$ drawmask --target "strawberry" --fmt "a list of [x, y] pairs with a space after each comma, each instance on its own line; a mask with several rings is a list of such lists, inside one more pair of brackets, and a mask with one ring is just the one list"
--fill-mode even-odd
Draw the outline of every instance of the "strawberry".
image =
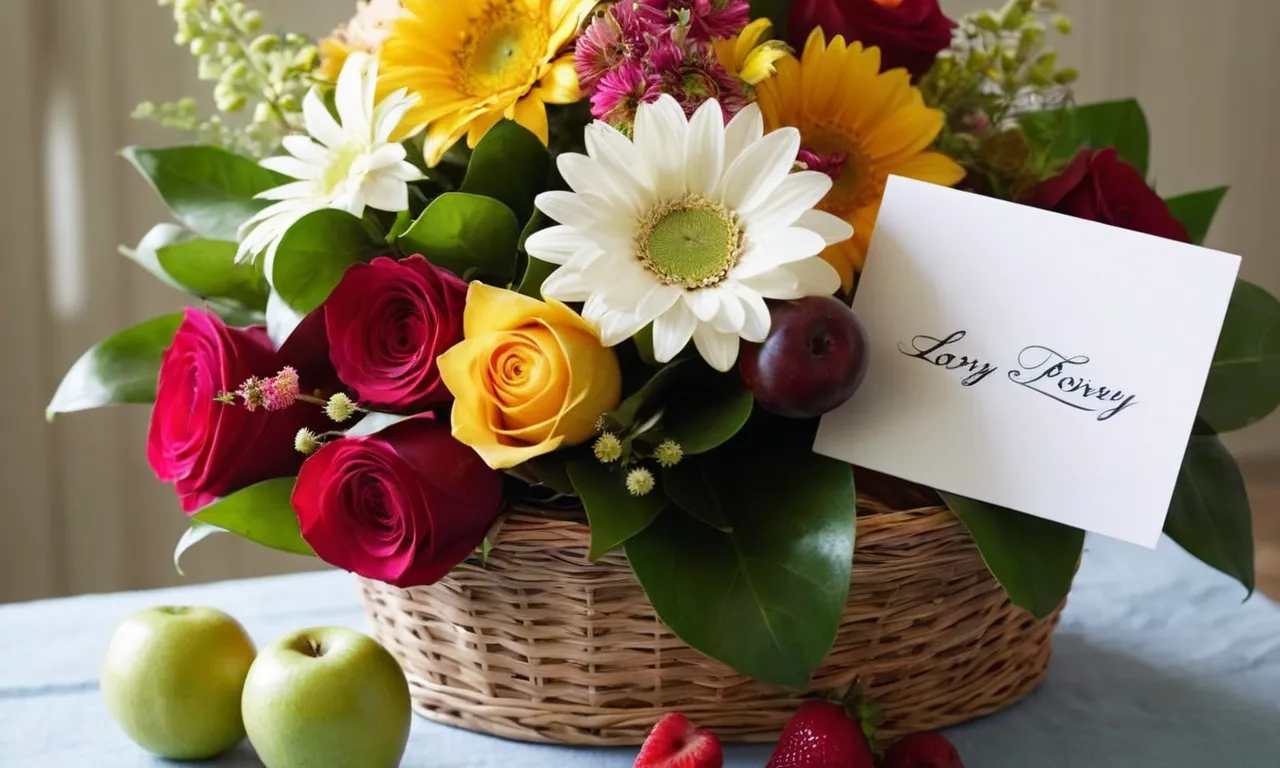
[[955, 747], [942, 735], [930, 732], [913, 734], [902, 739], [888, 749], [881, 764], [881, 768], [965, 768]]
[[723, 768], [723, 756], [720, 741], [708, 731], [699, 729], [684, 716], [677, 713], [671, 713], [666, 715], [656, 724], [644, 743], [633, 768]]
[[874, 768], [873, 754], [861, 725], [847, 715], [845, 707], [825, 700], [813, 700], [802, 705], [788, 722], [767, 768]]

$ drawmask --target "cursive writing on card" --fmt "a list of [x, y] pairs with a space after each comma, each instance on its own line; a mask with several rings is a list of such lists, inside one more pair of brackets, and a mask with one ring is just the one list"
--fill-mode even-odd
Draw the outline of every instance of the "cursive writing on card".
[[938, 352], [942, 349], [961, 341], [966, 335], [966, 331], [958, 330], [942, 339], [926, 335], [916, 335], [911, 339], [910, 350], [899, 342], [899, 351], [906, 355], [926, 361], [949, 370], [965, 370], [969, 373], [961, 379], [961, 386], [973, 386], [997, 370], [997, 367], [983, 362], [978, 359], [950, 352]]
[[1017, 358], [1021, 370], [1010, 370], [1008, 376], [1011, 381], [1073, 408], [1098, 414], [1097, 421], [1106, 421], [1136, 403], [1136, 396], [1101, 385], [1094, 385], [1091, 380], [1081, 375], [1080, 367], [1089, 364], [1089, 357], [1082, 355], [1068, 357], [1045, 346], [1033, 345], [1023, 349]]
[[[1086, 355], [1066, 356], [1042, 344], [1024, 347], [1017, 357], [1018, 368], [1007, 373], [1010, 381], [1072, 408], [1097, 414], [1097, 421], [1106, 421], [1137, 403], [1136, 396], [1108, 386], [1096, 384], [1082, 374], [1083, 367], [1091, 361]], [[967, 334], [965, 330], [958, 330], [944, 337], [936, 337], [922, 334], [913, 336], [909, 345], [899, 342], [898, 349], [900, 353], [948, 370], [967, 372], [960, 381], [961, 386], [973, 387], [999, 368], [974, 357], [946, 349], [963, 340]]]

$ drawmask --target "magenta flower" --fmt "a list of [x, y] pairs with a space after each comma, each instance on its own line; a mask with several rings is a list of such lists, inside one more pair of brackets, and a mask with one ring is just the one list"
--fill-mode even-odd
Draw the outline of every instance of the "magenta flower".
[[591, 98], [591, 110], [593, 117], [619, 127], [630, 125], [640, 104], [655, 101], [661, 93], [661, 80], [648, 74], [639, 62], [629, 61], [604, 74], [596, 83], [595, 91]]
[[663, 69], [653, 68], [649, 70], [660, 81], [660, 92], [673, 95], [690, 117], [707, 99], [719, 100], [726, 122], [751, 101], [742, 81], [730, 74], [716, 59], [709, 45], [691, 46], [676, 67]]
[[750, 7], [747, 0], [639, 0], [639, 13], [653, 24], [687, 26], [689, 39], [699, 41], [734, 37], [750, 22]]
[[602, 76], [614, 70], [624, 62], [637, 59], [645, 54], [646, 38], [653, 31], [645, 20], [638, 15], [631, 3], [619, 2], [610, 7], [607, 12], [599, 13], [577, 40], [574, 60], [576, 72], [582, 87], [589, 91]]

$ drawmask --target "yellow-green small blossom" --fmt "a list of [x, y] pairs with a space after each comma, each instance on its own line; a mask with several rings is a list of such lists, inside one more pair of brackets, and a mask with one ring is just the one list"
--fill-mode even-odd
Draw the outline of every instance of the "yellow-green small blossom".
[[651, 492], [655, 486], [655, 479], [651, 471], [644, 467], [636, 467], [628, 471], [625, 480], [625, 485], [628, 492], [635, 496], [644, 496]]
[[334, 421], [340, 423], [345, 421], [351, 417], [358, 409], [356, 403], [349, 398], [345, 393], [339, 392], [330, 397], [325, 406], [325, 412], [328, 417]]
[[654, 457], [662, 467], [673, 467], [680, 463], [683, 458], [683, 450], [681, 445], [673, 439], [668, 438], [661, 441], [656, 447], [654, 451]]
[[297, 451], [305, 455], [309, 455], [316, 451], [321, 445], [321, 443], [316, 435], [310, 430], [304, 427], [299, 429], [295, 436], [295, 441], [294, 446]]
[[605, 432], [598, 437], [593, 446], [593, 453], [598, 460], [603, 463], [610, 463], [618, 460], [622, 454], [622, 445], [617, 435], [611, 432]]

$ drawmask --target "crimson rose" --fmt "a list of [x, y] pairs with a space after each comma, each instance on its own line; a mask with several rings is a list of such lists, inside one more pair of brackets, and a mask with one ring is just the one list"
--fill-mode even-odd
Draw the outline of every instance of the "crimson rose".
[[500, 511], [502, 499], [501, 475], [487, 466], [475, 451], [453, 438], [447, 425], [422, 416], [408, 419], [369, 436], [340, 438], [327, 444], [304, 463], [291, 498], [303, 537], [323, 561], [360, 575], [401, 587], [431, 584], [440, 579], [477, 548]]
[[462, 280], [416, 255], [397, 261], [384, 257], [350, 267], [323, 306], [332, 361], [342, 382], [355, 389], [361, 402], [381, 411], [416, 412], [453, 400], [440, 378], [435, 359], [463, 338], [462, 317], [468, 285]]
[[1186, 228], [1170, 212], [1167, 205], [1146, 182], [1137, 170], [1120, 159], [1115, 148], [1100, 150], [1082, 149], [1062, 173], [1039, 184], [1022, 202], [1037, 207], [1077, 217], [1184, 242], [1190, 241]]
[[793, 0], [789, 19], [789, 43], [798, 50], [802, 50], [811, 31], [818, 26], [822, 28], [828, 40], [842, 34], [847, 42], [860, 41], [865, 47], [876, 46], [881, 50], [882, 71], [900, 67], [907, 69], [917, 79], [931, 68], [938, 53], [950, 46], [952, 31], [957, 24], [942, 13], [938, 0]]
[[294, 407], [276, 411], [258, 409], [251, 412], [239, 404], [227, 404], [214, 400], [223, 392], [233, 392], [249, 378], [269, 376], [284, 366], [293, 366], [300, 372], [304, 386], [322, 386], [333, 381], [324, 353], [322, 324], [304, 320], [279, 352], [275, 351], [264, 327], [231, 328], [213, 313], [188, 308], [172, 343], [163, 355], [148, 435], [148, 460], [159, 481], [174, 483], [183, 509], [190, 513], [224, 495], [263, 480], [296, 474], [304, 458], [293, 449], [294, 436], [301, 426], [323, 431], [326, 420], [320, 408]]

